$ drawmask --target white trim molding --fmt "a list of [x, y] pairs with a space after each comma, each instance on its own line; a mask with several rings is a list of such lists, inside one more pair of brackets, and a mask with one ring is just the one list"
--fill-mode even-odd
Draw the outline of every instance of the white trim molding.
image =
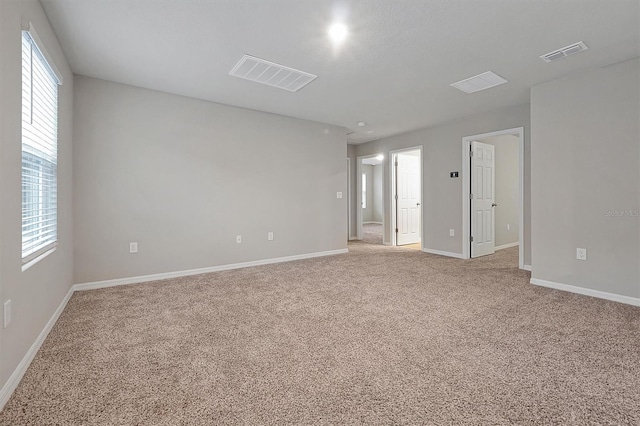
[[519, 242], [516, 241], [516, 242], [506, 244], [495, 247], [494, 250], [497, 251], [513, 247], [518, 246], [519, 246]]
[[24, 375], [44, 341], [62, 313], [75, 290], [75, 286], [71, 286], [68, 292], [56, 310], [34, 342], [0, 391], [0, 409], [1, 411], [19, 384]]
[[275, 258], [253, 261], [187, 270], [122, 278], [100, 281], [75, 284], [73, 288], [77, 291], [83, 291], [111, 287], [123, 285], [136, 284], [167, 279], [229, 270], [299, 260], [348, 253], [348, 248], [335, 250], [318, 252]]
[[521, 269], [532, 272], [532, 266], [530, 265], [523, 265], [523, 267]]
[[438, 255], [455, 258], [460, 259], [464, 259], [463, 255], [459, 253], [448, 252], [444, 251], [436, 250], [427, 248], [423, 248], [422, 250], [423, 252]]
[[536, 278], [531, 278], [530, 283], [535, 285], [573, 293], [607, 300], [631, 305], [636, 306], [640, 306], [640, 298], [636, 298], [632, 297], [590, 289], [576, 286], [548, 281]]

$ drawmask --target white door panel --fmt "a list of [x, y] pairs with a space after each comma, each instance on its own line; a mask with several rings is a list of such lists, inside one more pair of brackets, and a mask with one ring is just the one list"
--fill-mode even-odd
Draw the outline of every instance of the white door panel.
[[422, 160], [417, 156], [398, 154], [397, 157], [397, 223], [398, 229], [396, 241], [397, 245], [411, 244], [420, 242], [421, 235], [420, 226], [421, 190], [420, 161]]
[[471, 161], [471, 168], [473, 172], [471, 178], [472, 197], [471, 202], [471, 235], [472, 239], [471, 246], [471, 258], [495, 253], [494, 230], [495, 218], [494, 214], [495, 200], [494, 196], [495, 190], [495, 169], [494, 146], [475, 141], [471, 145], [472, 154]]

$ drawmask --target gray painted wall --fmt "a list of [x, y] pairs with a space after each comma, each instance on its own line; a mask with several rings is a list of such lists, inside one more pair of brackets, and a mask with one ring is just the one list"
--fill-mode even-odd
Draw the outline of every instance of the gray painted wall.
[[[72, 139], [73, 75], [38, 0], [1, 0], [0, 5], [0, 134], [0, 302], [12, 299], [13, 321], [5, 330], [0, 324], [0, 388], [4, 385], [64, 298], [72, 284], [73, 257], [72, 174]], [[21, 271], [21, 75], [21, 21], [32, 22], [44, 46], [62, 75], [65, 84], [59, 88], [58, 185], [58, 246], [54, 252], [25, 271]]]
[[[531, 91], [532, 131], [532, 214], [532, 226], [535, 231], [532, 238], [533, 278], [633, 297], [640, 297], [640, 227], [637, 213], [640, 205], [640, 59], [630, 61], [574, 75], [535, 86]], [[587, 261], [576, 260], [576, 251], [578, 247], [587, 249]]]
[[[85, 77], [75, 77], [74, 207], [75, 221], [75, 281], [79, 283], [191, 269], [346, 248], [346, 198], [336, 199], [337, 191], [346, 192], [346, 135], [344, 129], [323, 124], [221, 105]], [[128, 248], [131, 241], [139, 242], [139, 254], [129, 254]], [[269, 230], [275, 233], [275, 241], [266, 241]], [[235, 235], [242, 235], [242, 244], [236, 244]]]
[[[495, 209], [495, 247], [518, 242], [519, 236], [519, 140], [517, 136], [511, 135], [502, 135], [483, 139], [479, 141], [495, 146], [495, 201], [497, 205]], [[511, 230], [506, 230], [508, 225]]]
[[[385, 154], [384, 167], [384, 186], [385, 200], [389, 200], [389, 151], [410, 147], [423, 146], [423, 239], [425, 248], [462, 254], [462, 180], [469, 177], [449, 178], [449, 171], [462, 171], [462, 137], [519, 127], [524, 127], [525, 160], [524, 181], [525, 226], [524, 233], [524, 264], [531, 265], [530, 242], [531, 238], [530, 199], [530, 115], [529, 104], [479, 114], [473, 117], [356, 146], [358, 156], [380, 153]], [[390, 241], [390, 225], [388, 221], [384, 233], [385, 242]], [[385, 202], [385, 217], [390, 217], [390, 206]], [[449, 237], [449, 228], [455, 229], [455, 237]]]
[[373, 197], [372, 204], [372, 220], [375, 222], [383, 223], [383, 175], [384, 171], [382, 165], [372, 165], [373, 179], [373, 186], [372, 193]]

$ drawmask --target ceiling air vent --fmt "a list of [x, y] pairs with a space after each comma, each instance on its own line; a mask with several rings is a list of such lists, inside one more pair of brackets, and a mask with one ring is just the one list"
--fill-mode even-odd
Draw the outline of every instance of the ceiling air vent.
[[229, 75], [241, 78], [293, 92], [296, 92], [318, 77], [315, 75], [245, 54], [238, 63], [234, 66]]
[[452, 84], [450, 85], [466, 93], [473, 93], [503, 84], [509, 81], [490, 71], [483, 73]]
[[588, 46], [582, 41], [579, 42], [554, 51], [541, 56], [539, 57], [546, 62], [553, 62], [559, 59], [579, 53], [584, 51], [588, 49]]

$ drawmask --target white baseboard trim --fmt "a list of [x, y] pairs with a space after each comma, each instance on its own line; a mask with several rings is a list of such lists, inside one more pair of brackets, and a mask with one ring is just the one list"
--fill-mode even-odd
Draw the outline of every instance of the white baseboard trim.
[[349, 241], [358, 240], [358, 237], [356, 236], [350, 236], [348, 239]]
[[636, 306], [640, 306], [640, 298], [636, 298], [612, 293], [564, 284], [535, 278], [531, 278], [529, 283], [540, 286], [564, 291], [603, 299]]
[[444, 251], [437, 250], [425, 248], [421, 250], [426, 253], [434, 254], [444, 256], [456, 258], [461, 259], [463, 259], [463, 255], [459, 253], [448, 252]]
[[531, 271], [532, 269], [531, 265], [523, 265], [522, 269], [527, 271]]
[[63, 311], [74, 292], [74, 286], [72, 286], [56, 310], [34, 342], [0, 391], [0, 411], [1, 411], [17, 387], [41, 346]]
[[335, 250], [318, 252], [275, 258], [224, 265], [194, 269], [147, 275], [84, 283], [74, 284], [74, 290], [79, 291], [90, 290], [125, 285], [142, 283], [147, 282], [194, 275], [257, 266], [326, 256], [348, 253], [348, 248]]
[[519, 242], [513, 242], [515, 243], [510, 243], [495, 247], [494, 250], [497, 251], [509, 248], [514, 247], [519, 245]]

